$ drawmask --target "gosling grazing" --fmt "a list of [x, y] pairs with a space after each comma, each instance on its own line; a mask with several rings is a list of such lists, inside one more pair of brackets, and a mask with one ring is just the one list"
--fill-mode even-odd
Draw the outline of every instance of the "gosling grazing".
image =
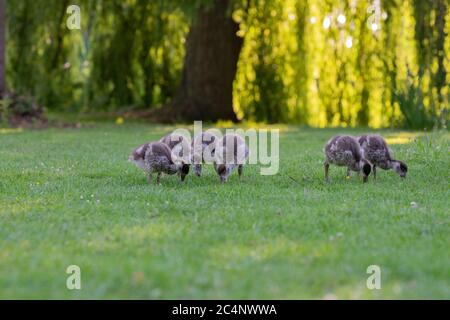
[[215, 146], [218, 140], [217, 136], [209, 132], [205, 131], [200, 133], [196, 136], [192, 142], [192, 157], [193, 171], [196, 176], [200, 177], [202, 170], [202, 163], [205, 163], [205, 161], [212, 161], [214, 156]]
[[133, 163], [147, 173], [147, 178], [149, 183], [151, 182], [153, 173], [157, 173], [157, 184], [160, 185], [160, 178], [162, 173], [172, 175], [183, 171], [183, 164], [177, 164], [172, 161], [171, 151], [167, 145], [159, 142], [154, 142], [152, 143], [144, 144], [135, 149], [129, 157], [129, 161]]
[[245, 162], [249, 155], [249, 150], [246, 144], [244, 139], [238, 135], [234, 134], [227, 134], [217, 142], [215, 151], [214, 160], [214, 168], [216, 172], [219, 176], [222, 183], [227, 181], [228, 178], [234, 169], [238, 167], [239, 178], [241, 178], [243, 171], [243, 167]]
[[358, 142], [354, 137], [348, 136], [336, 136], [327, 142], [324, 149], [325, 157], [324, 168], [326, 181], [329, 182], [329, 168], [330, 164], [334, 164], [338, 166], [347, 166], [347, 177], [350, 177], [352, 171], [363, 173], [363, 183], [367, 182], [371, 171], [371, 165], [369, 161], [364, 158], [364, 153]]
[[385, 140], [381, 136], [377, 135], [363, 135], [358, 138], [359, 144], [364, 151], [365, 158], [371, 162], [373, 166], [373, 171], [374, 179], [376, 179], [376, 167], [379, 167], [384, 170], [388, 170], [392, 169], [396, 171], [401, 178], [405, 178], [408, 170], [407, 166], [404, 162], [394, 159], [392, 152], [389, 148]]
[[171, 152], [173, 159], [174, 157], [182, 163], [182, 167], [178, 174], [183, 182], [189, 172], [190, 166], [191, 148], [189, 143], [187, 139], [183, 136], [178, 134], [170, 133], [160, 139], [159, 142], [164, 144], [168, 146]]

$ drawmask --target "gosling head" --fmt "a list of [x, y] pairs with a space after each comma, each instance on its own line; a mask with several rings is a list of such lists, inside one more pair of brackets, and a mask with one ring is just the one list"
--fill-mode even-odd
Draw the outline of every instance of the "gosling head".
[[193, 172], [196, 176], [200, 177], [202, 172], [202, 165], [200, 164], [194, 164], [193, 167]]
[[401, 178], [406, 178], [407, 173], [408, 169], [407, 165], [403, 162], [398, 160], [391, 160], [391, 167], [398, 173]]
[[216, 172], [219, 176], [222, 183], [226, 182], [232, 171], [232, 166], [228, 164], [219, 164], [215, 163], [214, 166]]
[[201, 153], [199, 152], [195, 152], [194, 147], [191, 156], [191, 161], [193, 172], [197, 177], [200, 177], [202, 172], [202, 162]]
[[362, 161], [361, 159], [361, 164], [363, 179], [363, 183], [364, 183], [368, 182], [368, 178], [371, 172], [372, 168], [372, 167], [369, 161], [365, 159], [363, 159]]
[[188, 174], [190, 169], [190, 165], [185, 163], [182, 163], [180, 169], [180, 177], [182, 182], [183, 182]]

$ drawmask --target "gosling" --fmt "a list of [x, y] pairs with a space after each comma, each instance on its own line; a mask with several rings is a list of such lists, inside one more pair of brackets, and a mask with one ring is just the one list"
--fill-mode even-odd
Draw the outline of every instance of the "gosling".
[[236, 167], [238, 168], [238, 174], [240, 179], [242, 175], [245, 162], [249, 155], [249, 150], [246, 144], [244, 139], [238, 135], [234, 134], [227, 134], [217, 142], [215, 151], [214, 160], [214, 168], [216, 172], [219, 176], [222, 183], [226, 182], [228, 178]]
[[173, 133], [170, 133], [160, 139], [159, 142], [164, 144], [168, 146], [170, 150], [173, 158], [174, 157], [182, 163], [182, 171], [178, 172], [178, 176], [180, 176], [181, 180], [184, 181], [190, 169], [191, 153], [191, 148], [187, 138], [181, 135]]
[[181, 179], [183, 181], [186, 174], [183, 170], [184, 170], [183, 164], [177, 164], [172, 161], [171, 151], [167, 145], [159, 142], [154, 142], [152, 143], [144, 144], [135, 149], [129, 157], [129, 161], [133, 163], [138, 167], [146, 172], [148, 182], [151, 183], [153, 173], [157, 173], [157, 183], [159, 186], [162, 173], [172, 175], [176, 173], [180, 173]]
[[213, 160], [215, 149], [215, 145], [218, 140], [217, 136], [207, 131], [203, 131], [196, 136], [192, 142], [192, 157], [193, 171], [196, 176], [200, 177], [202, 172], [202, 164]]
[[356, 139], [350, 136], [336, 136], [327, 142], [324, 149], [325, 157], [324, 167], [325, 175], [325, 180], [329, 183], [329, 168], [330, 164], [334, 164], [338, 166], [347, 166], [347, 177], [350, 177], [352, 171], [363, 173], [363, 181], [364, 183], [368, 181], [368, 177], [371, 172], [371, 165], [369, 161], [365, 159], [363, 150]]
[[384, 170], [388, 170], [393, 169], [402, 178], [406, 178], [406, 176], [408, 169], [407, 165], [403, 162], [399, 160], [394, 160], [392, 151], [389, 148], [385, 140], [381, 136], [377, 135], [363, 135], [358, 138], [359, 144], [364, 151], [365, 158], [371, 162], [373, 166], [373, 171], [374, 179], [376, 179], [376, 167], [379, 167]]

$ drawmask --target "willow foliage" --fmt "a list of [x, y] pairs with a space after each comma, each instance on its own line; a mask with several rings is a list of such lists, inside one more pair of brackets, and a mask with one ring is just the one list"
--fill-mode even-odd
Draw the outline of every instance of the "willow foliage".
[[[317, 127], [367, 125], [373, 127], [404, 126], [421, 128], [448, 125], [450, 50], [450, 15], [447, 0], [307, 0], [235, 0], [229, 12], [240, 25], [239, 35], [244, 39], [234, 86], [233, 107], [240, 118], [255, 121], [302, 123]], [[9, 86], [17, 92], [34, 96], [50, 110], [83, 111], [112, 110], [122, 108], [151, 108], [165, 105], [174, 95], [181, 77], [187, 33], [199, 7], [213, 4], [212, 0], [200, 1], [78, 0], [77, 4], [82, 8], [82, 27], [80, 31], [66, 29], [68, 0], [8, 0], [7, 77]]]

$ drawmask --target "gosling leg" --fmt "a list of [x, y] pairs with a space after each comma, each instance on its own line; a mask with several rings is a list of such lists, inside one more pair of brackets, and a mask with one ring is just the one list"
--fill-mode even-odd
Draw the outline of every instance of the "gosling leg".
[[157, 185], [160, 185], [161, 172], [159, 172], [157, 176]]
[[352, 177], [352, 172], [350, 168], [347, 168], [347, 173], [346, 178], [349, 179]]
[[328, 162], [325, 162], [324, 164], [325, 180], [326, 182], [330, 182], [329, 177], [329, 166], [330, 166]]

